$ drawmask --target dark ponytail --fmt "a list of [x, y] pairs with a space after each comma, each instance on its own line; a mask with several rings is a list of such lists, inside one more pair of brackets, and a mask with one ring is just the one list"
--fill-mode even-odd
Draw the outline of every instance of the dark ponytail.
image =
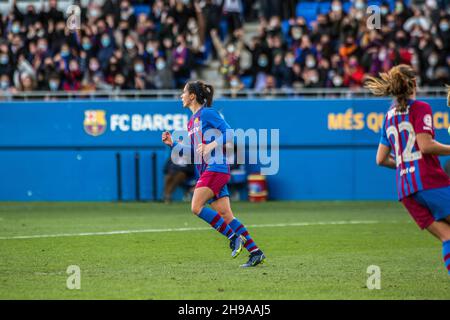
[[214, 91], [214, 87], [202, 81], [196, 81], [192, 82], [189, 82], [187, 88], [188, 86], [188, 92], [191, 94], [195, 94], [196, 96], [196, 100], [199, 104], [204, 105], [205, 103], [207, 107], [211, 107], [213, 102]]

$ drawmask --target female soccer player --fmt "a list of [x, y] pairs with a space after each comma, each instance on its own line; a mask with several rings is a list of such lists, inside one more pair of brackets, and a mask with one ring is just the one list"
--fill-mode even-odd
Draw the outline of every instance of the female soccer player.
[[[229, 166], [226, 162], [226, 155], [211, 158], [212, 151], [216, 148], [225, 146], [227, 136], [225, 131], [231, 127], [212, 107], [214, 90], [212, 86], [199, 81], [187, 83], [181, 96], [183, 107], [191, 109], [192, 114], [188, 126], [188, 131], [191, 142], [187, 148], [201, 156], [201, 162], [195, 166], [199, 177], [193, 196], [191, 207], [193, 213], [205, 221], [229, 239], [233, 259], [239, 255], [243, 246], [249, 251], [250, 255], [248, 262], [240, 267], [253, 267], [264, 262], [265, 256], [255, 243], [249, 233], [241, 222], [235, 218], [231, 209], [227, 184], [230, 178]], [[169, 132], [163, 132], [162, 141], [167, 145], [173, 148], [177, 145]], [[212, 129], [220, 131], [221, 136], [214, 140], [205, 141], [205, 133]], [[206, 207], [206, 203], [210, 203], [213, 209]]]
[[[450, 155], [450, 146], [442, 144], [434, 140], [435, 134], [433, 126], [433, 117], [430, 105], [425, 102], [416, 100], [416, 80], [415, 73], [411, 67], [406, 65], [400, 65], [392, 68], [389, 72], [380, 74], [381, 78], [369, 77], [366, 86], [375, 96], [393, 96], [394, 100], [385, 117], [376, 159], [378, 165], [396, 169], [397, 173], [397, 186], [399, 198], [419, 227], [427, 230], [442, 242], [444, 263], [450, 276], [450, 179], [441, 167], [438, 157], [440, 155]], [[389, 155], [393, 149], [395, 156]]]

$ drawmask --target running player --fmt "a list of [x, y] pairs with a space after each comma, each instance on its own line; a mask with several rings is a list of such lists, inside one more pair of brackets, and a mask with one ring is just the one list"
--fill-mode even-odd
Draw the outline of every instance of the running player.
[[[376, 159], [378, 165], [396, 169], [398, 196], [400, 200], [421, 229], [426, 229], [442, 242], [444, 263], [450, 276], [450, 179], [441, 167], [438, 156], [443, 155], [450, 155], [450, 146], [442, 144], [434, 140], [435, 135], [432, 111], [430, 105], [423, 101], [416, 100], [416, 78], [414, 70], [409, 65], [400, 65], [394, 67], [386, 73], [381, 73], [380, 78], [370, 77], [365, 85], [375, 96], [393, 96], [394, 100], [385, 117]], [[392, 149], [395, 156], [390, 155]]]
[[[250, 254], [248, 262], [240, 267], [253, 267], [265, 261], [265, 255], [258, 247], [243, 224], [235, 218], [231, 209], [227, 184], [230, 178], [229, 166], [226, 162], [226, 154], [221, 159], [212, 157], [212, 151], [216, 148], [225, 146], [227, 137], [226, 132], [230, 127], [227, 123], [212, 106], [214, 91], [213, 87], [200, 81], [187, 83], [181, 96], [183, 107], [191, 109], [192, 115], [188, 124], [188, 131], [190, 139], [190, 146], [183, 146], [183, 150], [187, 149], [200, 155], [201, 161], [196, 162], [196, 170], [199, 178], [197, 182], [193, 196], [191, 207], [193, 213], [205, 221], [229, 239], [233, 258], [237, 257], [244, 246]], [[217, 139], [205, 141], [204, 133], [212, 129], [220, 131], [221, 135]], [[163, 132], [162, 141], [167, 145], [173, 148], [179, 143], [174, 142], [169, 132]], [[207, 203], [211, 204], [212, 208], [206, 207]]]

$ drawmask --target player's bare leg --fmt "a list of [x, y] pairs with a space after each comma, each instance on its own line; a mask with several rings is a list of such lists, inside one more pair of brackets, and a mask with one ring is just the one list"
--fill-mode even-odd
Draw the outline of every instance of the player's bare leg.
[[445, 221], [434, 221], [427, 229], [428, 231], [442, 242], [449, 241], [450, 239], [450, 225]]
[[191, 209], [193, 213], [203, 220], [209, 224], [220, 233], [228, 238], [230, 241], [235, 238], [235, 234], [233, 232], [231, 228], [225, 221], [217, 212], [210, 208], [205, 205], [210, 198], [214, 197], [213, 191], [207, 187], [201, 187], [195, 189], [191, 205]]
[[194, 192], [191, 204], [191, 212], [198, 216], [204, 207], [208, 200], [209, 200], [214, 197], [214, 195], [213, 191], [209, 188], [205, 187], [200, 187], [202, 188], [196, 188]]
[[230, 224], [234, 217], [231, 207], [229, 197], [223, 197], [211, 203], [212, 208], [220, 214], [227, 224]]

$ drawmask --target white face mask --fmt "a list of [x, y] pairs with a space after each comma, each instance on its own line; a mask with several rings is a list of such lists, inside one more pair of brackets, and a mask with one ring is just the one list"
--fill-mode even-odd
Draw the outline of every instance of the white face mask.
[[285, 62], [287, 67], [291, 68], [293, 66], [295, 62], [295, 58], [289, 57], [291, 58], [286, 58]]
[[313, 59], [307, 59], [306, 62], [306, 66], [309, 68], [314, 68], [316, 64], [315, 60]]
[[445, 32], [449, 30], [449, 24], [444, 22], [445, 23], [440, 23], [439, 28], [440, 26], [441, 31]]
[[0, 84], [0, 88], [4, 90], [8, 88], [9, 86], [9, 82], [7, 81], [1, 81]]
[[125, 46], [127, 49], [132, 49], [134, 46], [134, 42], [130, 41], [126, 41]]
[[438, 59], [435, 55], [431, 55], [428, 59], [428, 64], [429, 62], [430, 66], [434, 66], [438, 63]]
[[359, 10], [362, 10], [364, 7], [364, 2], [362, 1], [356, 1], [355, 4], [355, 8]]
[[162, 70], [166, 67], [166, 63], [162, 61], [160, 63], [159, 61], [156, 65], [157, 70]]
[[380, 51], [378, 55], [378, 59], [383, 62], [386, 58], [386, 52], [384, 51]]
[[230, 45], [227, 47], [227, 51], [230, 53], [234, 53], [235, 49], [236, 48], [232, 45]]
[[343, 81], [341, 77], [339, 76], [334, 76], [332, 82], [333, 80], [333, 85], [336, 87], [338, 87], [342, 85]]
[[339, 5], [332, 5], [332, 11], [339, 12], [337, 11], [341, 11], [342, 7]]
[[316, 75], [314, 75], [310, 77], [311, 82], [313, 83], [317, 83], [319, 79], [318, 78]]
[[292, 30], [292, 36], [295, 40], [299, 40], [301, 38], [302, 34], [302, 30], [300, 28], [296, 28]]

